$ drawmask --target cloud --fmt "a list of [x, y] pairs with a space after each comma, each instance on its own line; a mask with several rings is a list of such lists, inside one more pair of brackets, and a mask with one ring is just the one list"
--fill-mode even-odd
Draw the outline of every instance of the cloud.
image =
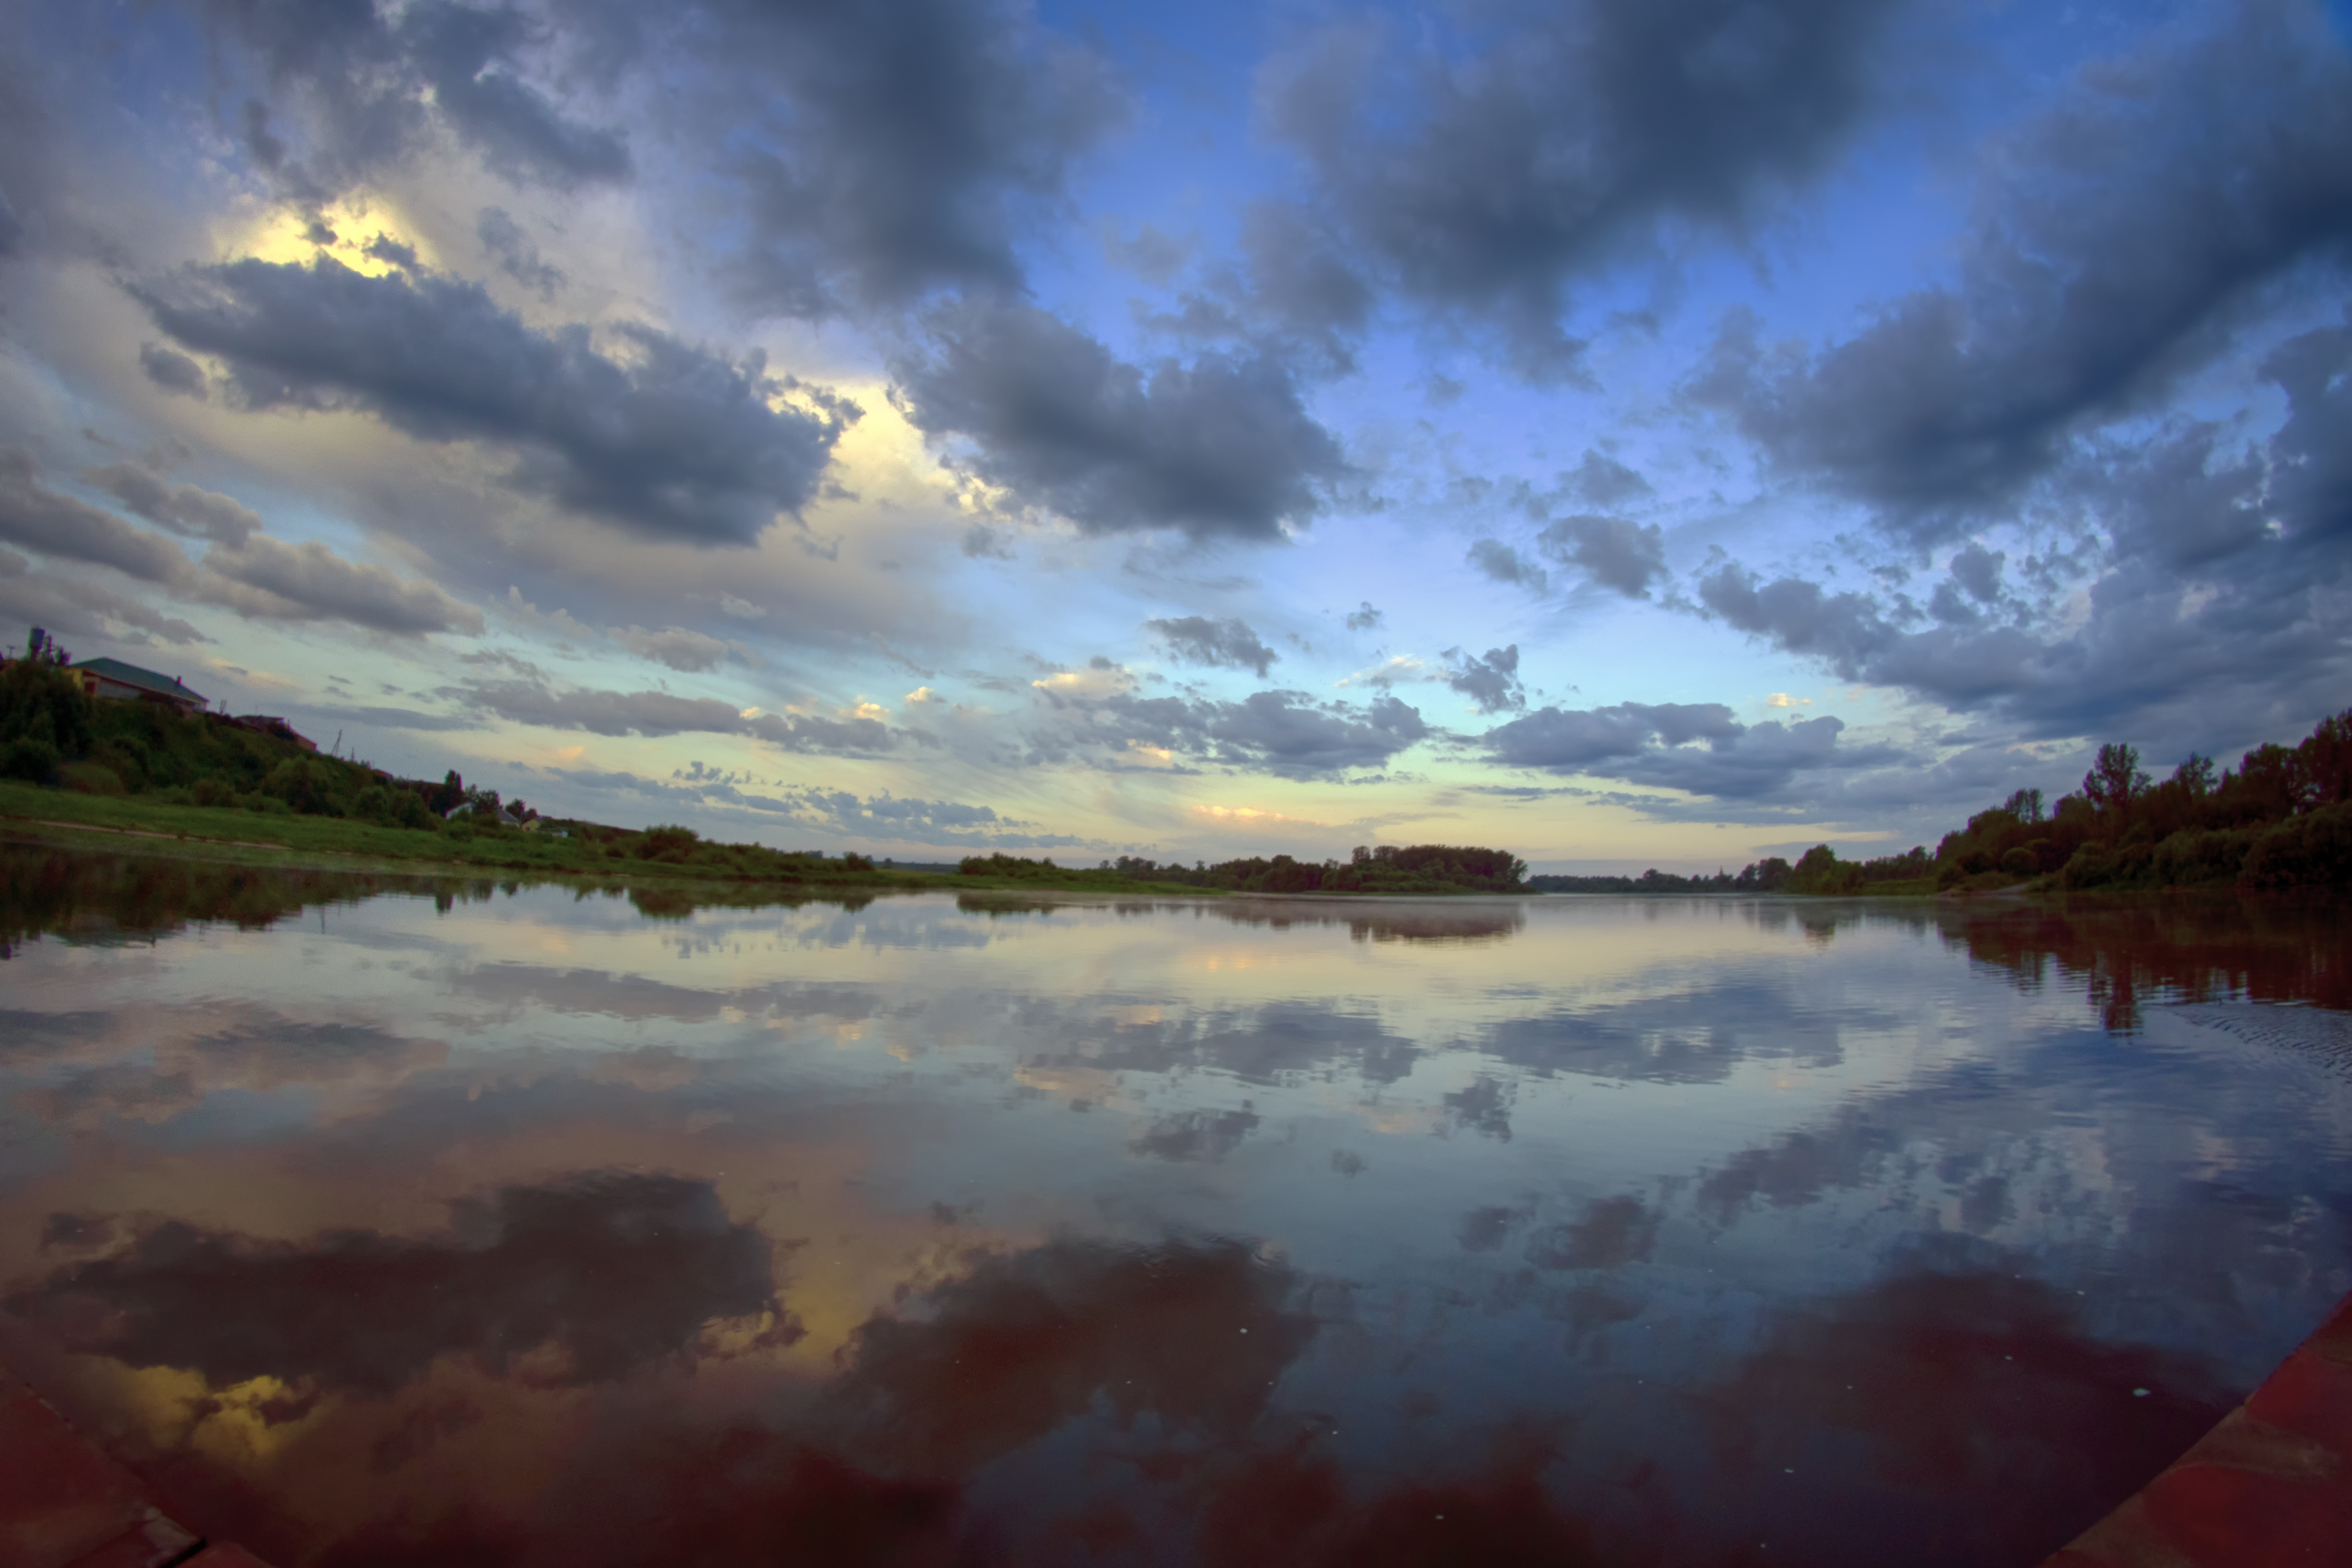
[[551, 300], [566, 280], [563, 272], [542, 260], [539, 247], [525, 230], [503, 208], [483, 207], [478, 216], [477, 236], [485, 252], [507, 276], [534, 291], [543, 300]]
[[152, 639], [183, 646], [209, 641], [188, 622], [163, 615], [147, 605], [75, 578], [31, 572], [29, 561], [13, 552], [0, 548], [0, 622], [21, 626], [41, 626], [62, 637], [103, 636], [131, 643]]
[[[476, 284], [440, 277], [363, 276], [322, 255], [309, 266], [247, 260], [184, 271], [132, 290], [161, 328], [184, 346], [225, 359], [242, 403], [251, 409], [352, 408], [367, 412], [421, 441], [490, 441], [517, 453], [510, 482], [650, 538], [701, 544], [750, 544], [782, 513], [796, 516], [814, 497], [836, 440], [859, 412], [854, 405], [795, 381], [767, 378], [756, 359], [740, 366], [648, 328], [625, 322], [608, 330], [620, 356], [598, 351], [584, 326], [541, 333], [500, 308]], [[770, 399], [798, 391], [813, 406], [772, 407]]]
[[618, 692], [586, 688], [558, 692], [534, 681], [473, 682], [444, 693], [520, 723], [612, 736], [636, 734], [650, 738], [686, 733], [745, 734], [788, 751], [869, 754], [894, 749], [899, 736], [879, 720], [862, 716], [786, 715], [737, 708], [714, 699], [682, 697], [661, 691]]
[[1524, 709], [1525, 697], [1517, 673], [1519, 652], [1517, 644], [1497, 649], [1490, 649], [1483, 658], [1467, 656], [1459, 647], [1446, 649], [1443, 656], [1447, 662], [1447, 683], [1452, 689], [1471, 697], [1482, 714]]
[[1638, 525], [1619, 518], [1579, 514], [1552, 522], [1538, 536], [1541, 548], [1561, 563], [1580, 568], [1592, 581], [1630, 598], [1647, 598], [1653, 583], [1666, 576], [1662, 530], [1656, 525]]
[[134, 464], [120, 462], [84, 473], [84, 481], [112, 495], [134, 514], [185, 535], [205, 538], [234, 548], [243, 545], [250, 535], [264, 527], [261, 519], [248, 508], [230, 497], [189, 485], [168, 486], [148, 469]]
[[[552, 35], [516, 8], [480, 8], [436, 0], [398, 8], [231, 4], [219, 1], [198, 7], [215, 46], [215, 69], [233, 60], [253, 67], [253, 90], [272, 92], [295, 122], [288, 127], [258, 96], [246, 100], [241, 117], [247, 149], [257, 165], [277, 172], [295, 194], [313, 203], [327, 201], [355, 182], [407, 159], [444, 129], [503, 175], [565, 186], [625, 179], [631, 170], [628, 151], [619, 133], [565, 118], [530, 80], [533, 47]], [[297, 150], [281, 128], [303, 143]]]
[[1513, 548], [1489, 537], [1474, 542], [1465, 558], [1494, 581], [1524, 586], [1539, 595], [1549, 587], [1549, 575], [1543, 568], [1522, 557]]
[[1102, 693], [1038, 684], [1043, 696], [1073, 722], [1047, 727], [1032, 736], [1033, 748], [1042, 760], [1058, 760], [1081, 751], [1106, 748], [1117, 754], [1139, 746], [1293, 777], [1324, 776], [1359, 768], [1374, 768], [1433, 733], [1417, 710], [1392, 697], [1381, 696], [1367, 705], [1317, 701], [1302, 691], [1259, 691], [1233, 702], [1171, 697], [1144, 698], [1126, 689]]
[[1149, 222], [1139, 224], [1131, 237], [1123, 234], [1116, 224], [1106, 224], [1099, 234], [1104, 258], [1118, 267], [1156, 286], [1165, 286], [1191, 259], [1199, 246], [1198, 235], [1171, 235]]
[[1254, 630], [1239, 619], [1213, 620], [1201, 616], [1178, 618], [1147, 620], [1144, 627], [1162, 638], [1173, 658], [1184, 662], [1215, 668], [1251, 668], [1263, 679], [1279, 655], [1261, 641]]
[[698, 672], [713, 668], [730, 653], [730, 645], [720, 639], [686, 628], [673, 626], [655, 632], [633, 626], [613, 632], [614, 638], [638, 657], [659, 662], [682, 672]]
[[2259, 362], [2259, 374], [2278, 390], [2287, 416], [2265, 439], [2245, 444], [2222, 427], [2179, 420], [2134, 447], [2117, 446], [2063, 468], [2047, 483], [2087, 530], [2070, 550], [2012, 556], [1973, 540], [1954, 552], [1925, 610], [1904, 595], [1835, 589], [1796, 576], [1765, 577], [1734, 562], [1719, 563], [1696, 580], [1703, 610], [1850, 680], [1896, 687], [1956, 710], [1997, 714], [2036, 736], [2126, 735], [2144, 745], [2212, 754], [2304, 727], [2336, 706], [2352, 665], [2344, 606], [2352, 597], [2352, 559], [2342, 550], [2352, 510], [2352, 330], [2327, 326], [2288, 337]]
[[2234, 326], [2265, 302], [2265, 290], [2307, 262], [2339, 277], [2352, 226], [2352, 62], [2315, 6], [2252, 5], [2231, 8], [2223, 28], [2183, 45], [2168, 33], [2134, 55], [2086, 66], [2054, 109], [2006, 141], [1992, 160], [1956, 285], [1921, 289], [1889, 302], [1865, 331], [1818, 353], [1767, 344], [1756, 318], [1735, 312], [1689, 390], [1695, 400], [1722, 407], [1788, 471], [1819, 478], [1874, 507], [1882, 524], [1907, 542], [1941, 539], [2059, 466], [2086, 430], [2136, 415], [2231, 344]]
[[1368, 601], [1363, 601], [1358, 610], [1349, 614], [1346, 618], [1346, 625], [1350, 631], [1364, 631], [1379, 628], [1384, 618], [1383, 612], [1374, 606]]
[[1045, 508], [1094, 534], [1177, 528], [1196, 538], [1273, 542], [1321, 511], [1333, 484], [1349, 472], [1337, 439], [1310, 416], [1286, 367], [1261, 354], [1200, 353], [1190, 365], [1168, 359], [1149, 370], [1119, 361], [1097, 340], [1041, 310], [1027, 305], [965, 300], [933, 314], [929, 343], [893, 363], [908, 419], [931, 437], [962, 436], [973, 443], [970, 470], [1030, 505]]
[[142, 371], [154, 384], [167, 391], [204, 401], [208, 399], [205, 375], [202, 365], [195, 360], [163, 345], [151, 342], [142, 345], [138, 360]]
[[1845, 724], [1834, 717], [1742, 726], [1725, 704], [1627, 704], [1581, 710], [1547, 707], [1487, 731], [1480, 742], [1499, 763], [1563, 774], [1586, 774], [1735, 801], [1759, 801], [1784, 795], [1801, 776], [1827, 770], [1854, 770], [1904, 760], [1904, 753], [1889, 746], [1843, 748], [1837, 742]]
[[1682, 220], [1740, 232], [1773, 195], [1813, 175], [1842, 148], [1871, 103], [1866, 85], [1881, 24], [1895, 6], [1881, 0], [1794, 0], [1771, 7], [1690, 0], [1584, 0], [1583, 4], [1507, 12], [1485, 39], [1444, 38], [1418, 72], [1394, 71], [1366, 26], [1336, 26], [1265, 74], [1260, 101], [1273, 131], [1305, 154], [1324, 206], [1391, 285], [1422, 304], [1492, 322], [1518, 372], [1541, 380], [1580, 376], [1582, 348], [1559, 327], [1570, 283], [1654, 242], [1661, 225]]
[[1587, 1204], [1580, 1219], [1535, 1231], [1528, 1241], [1524, 1255], [1534, 1267], [1544, 1269], [1603, 1269], [1648, 1259], [1654, 1248], [1663, 1216], [1636, 1197], [1621, 1194]]
[[1144, 1410], [1155, 1413], [1154, 1427], [1204, 1441], [1210, 1450], [1243, 1443], [1264, 1416], [1273, 1388], [1314, 1335], [1315, 1319], [1289, 1306], [1301, 1283], [1288, 1268], [1231, 1239], [1129, 1247], [1066, 1238], [1016, 1253], [982, 1258], [969, 1275], [929, 1291], [916, 1315], [876, 1317], [858, 1331], [849, 1370], [835, 1392], [845, 1415], [894, 1462], [919, 1474], [960, 1474], [1032, 1444], [1091, 1409], [1106, 1405], [1127, 1426]]
[[137, 579], [163, 584], [184, 584], [194, 574], [186, 554], [169, 541], [134, 526], [110, 513], [41, 486], [38, 467], [30, 454], [19, 448], [0, 448], [0, 537], [56, 559], [81, 561], [110, 567]]
[[733, 180], [749, 237], [732, 269], [743, 296], [760, 308], [796, 316], [828, 316], [853, 306], [898, 306], [940, 289], [1019, 288], [1024, 278], [1014, 244], [1030, 216], [1060, 209], [1073, 163], [1126, 115], [1127, 100], [1107, 63], [1093, 51], [1034, 25], [1025, 10], [984, 0], [897, 0], [858, 7], [794, 0], [778, 5], [717, 5], [682, 9], [674, 34], [708, 85], [713, 106], [698, 128]]
[[531, 178], [560, 185], [623, 181], [633, 172], [628, 149], [619, 132], [567, 120], [516, 68], [518, 59], [538, 26], [520, 11], [428, 3], [404, 9], [394, 25], [414, 65], [430, 86], [434, 108], [462, 140], [478, 151], [490, 169], [515, 178]]
[[[767, 1237], [730, 1219], [709, 1182], [668, 1175], [602, 1171], [535, 1186], [515, 1185], [454, 1205], [450, 1232], [418, 1239], [359, 1229], [289, 1242], [211, 1231], [177, 1220], [146, 1222], [118, 1253], [69, 1265], [7, 1299], [10, 1311], [56, 1322], [73, 1350], [133, 1366], [192, 1370], [215, 1389], [259, 1377], [328, 1390], [388, 1395], [423, 1378], [441, 1357], [461, 1356], [497, 1374], [530, 1356], [536, 1380], [573, 1386], [604, 1383], [692, 1349], [704, 1324], [719, 1320], [782, 1316]], [[334, 1314], [316, 1312], [322, 1298], [341, 1303]]]
[[1132, 1152], [1148, 1157], [1174, 1162], [1217, 1163], [1234, 1151], [1261, 1122], [1261, 1118], [1246, 1105], [1237, 1110], [1177, 1112], [1157, 1118], [1128, 1145]]
[[1587, 447], [1577, 468], [1561, 473], [1562, 490], [1589, 506], [1604, 509], [1616, 508], [1632, 501], [1645, 500], [1655, 495], [1653, 487], [1643, 475], [1606, 454]]
[[351, 562], [320, 542], [289, 544], [257, 533], [238, 546], [215, 545], [205, 557], [205, 578], [194, 590], [195, 596], [224, 604], [250, 617], [294, 620], [337, 620], [399, 636], [458, 631], [478, 636], [485, 628], [481, 613], [425, 583], [404, 580], [385, 567]]

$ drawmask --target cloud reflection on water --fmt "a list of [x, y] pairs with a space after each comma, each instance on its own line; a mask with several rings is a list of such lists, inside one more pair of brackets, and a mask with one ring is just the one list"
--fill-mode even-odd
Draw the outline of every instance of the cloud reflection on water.
[[[841, 903], [685, 898], [647, 923], [627, 901], [550, 889], [336, 904], [260, 886], [175, 917], [155, 875], [68, 868], [11, 930], [64, 932], [15, 949], [0, 1064], [0, 1257], [12, 1355], [201, 1499], [214, 1524], [289, 1563], [606, 1563], [658, 1536], [683, 1559], [1232, 1563], [1737, 1561], [1760, 1539], [1811, 1562], [2024, 1560], [2285, 1348], [2352, 1279], [2352, 1095], [2296, 1041], [2198, 1023], [2175, 999], [2325, 994], [2342, 928], [2326, 910], [2015, 910], [1688, 900], [1433, 904], [947, 898]], [[151, 950], [90, 942], [134, 914], [163, 939]]]

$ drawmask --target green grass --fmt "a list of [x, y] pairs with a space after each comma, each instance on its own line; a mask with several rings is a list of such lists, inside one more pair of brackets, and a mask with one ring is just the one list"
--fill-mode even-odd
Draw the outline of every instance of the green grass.
[[1110, 872], [1076, 869], [1049, 881], [884, 869], [863, 872], [827, 864], [806, 877], [790, 879], [753, 873], [728, 864], [675, 864], [605, 857], [591, 845], [509, 829], [404, 829], [352, 819], [166, 804], [131, 795], [95, 795], [0, 780], [0, 824], [13, 835], [120, 852], [163, 848], [166, 844], [130, 835], [160, 835], [172, 851], [257, 865], [314, 865], [383, 870], [496, 872], [611, 881], [716, 884], [741, 887], [853, 887], [877, 890], [993, 889], [1222, 896], [1214, 890], [1135, 880]]

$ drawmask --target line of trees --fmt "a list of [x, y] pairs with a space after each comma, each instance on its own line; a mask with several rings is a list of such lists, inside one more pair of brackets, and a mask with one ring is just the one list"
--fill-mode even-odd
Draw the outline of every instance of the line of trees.
[[2352, 709], [2324, 720], [2294, 747], [2268, 742], [2245, 753], [2235, 770], [2218, 768], [2213, 759], [2192, 753], [2161, 782], [2151, 777], [2136, 748], [2119, 743], [2103, 744], [2080, 789], [2046, 807], [2041, 791], [2021, 790], [1945, 838], [1937, 849], [1938, 882], [1949, 888], [1996, 876], [2009, 879], [2051, 874], [2069, 890], [2231, 884], [2251, 889], [2352, 885]]
[[1617, 875], [1539, 875], [1527, 879], [1529, 890], [1546, 892], [1688, 894], [1693, 893], [1849, 893], [1883, 889], [1886, 884], [1920, 883], [1935, 876], [1935, 859], [1923, 846], [1900, 854], [1860, 862], [1840, 861], [1828, 845], [1817, 846], [1794, 863], [1775, 856], [1749, 864], [1737, 874], [1722, 870], [1711, 875], [1685, 876], [1650, 868], [1638, 877]]
[[2137, 748], [2120, 742], [2102, 745], [2079, 790], [2050, 803], [2040, 789], [2022, 789], [1943, 838], [1932, 854], [1920, 846], [1902, 854], [1856, 862], [1841, 860], [1828, 844], [1816, 846], [1793, 864], [1772, 857], [1731, 873], [1686, 877], [1651, 869], [1639, 876], [1538, 876], [1528, 879], [1529, 889], [1542, 892], [1845, 894], [1995, 887], [2042, 877], [2069, 890], [2233, 885], [2249, 890], [2352, 886], [2352, 709], [2322, 721], [2298, 745], [2266, 743], [2246, 752], [2234, 771], [2194, 753], [2160, 782], [2150, 776]]
[[[1123, 856], [1093, 868], [1093, 874], [1111, 879], [1256, 893], [1409, 893], [1519, 892], [1528, 890], [1525, 863], [1505, 850], [1474, 847], [1423, 845], [1357, 847], [1349, 860], [1301, 861], [1289, 855], [1234, 859], [1212, 865], [1206, 862], [1158, 864], [1148, 858]], [[1035, 880], [1069, 880], [1075, 873], [1048, 859], [1040, 862], [997, 855], [964, 858], [958, 868], [960, 874]]]

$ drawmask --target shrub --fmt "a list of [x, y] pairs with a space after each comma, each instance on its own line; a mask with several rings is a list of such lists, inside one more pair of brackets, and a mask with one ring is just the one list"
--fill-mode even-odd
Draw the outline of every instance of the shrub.
[[21, 737], [0, 746], [0, 776], [37, 784], [49, 784], [60, 762], [58, 749], [45, 738]]
[[2157, 846], [2152, 864], [2156, 879], [2164, 886], [2179, 886], [2234, 879], [2241, 872], [2257, 833], [2246, 830], [2182, 831], [2169, 835]]
[[2000, 868], [2004, 872], [2015, 877], [2031, 877], [2040, 870], [2039, 858], [2032, 847], [2021, 846], [2011, 849], [2001, 858]]
[[2245, 858], [2240, 886], [2255, 889], [2352, 886], [2352, 803], [2329, 805], [2274, 826], [2255, 838]]
[[57, 769], [59, 782], [75, 792], [95, 795], [121, 796], [126, 793], [123, 781], [110, 768], [97, 762], [65, 763]]

